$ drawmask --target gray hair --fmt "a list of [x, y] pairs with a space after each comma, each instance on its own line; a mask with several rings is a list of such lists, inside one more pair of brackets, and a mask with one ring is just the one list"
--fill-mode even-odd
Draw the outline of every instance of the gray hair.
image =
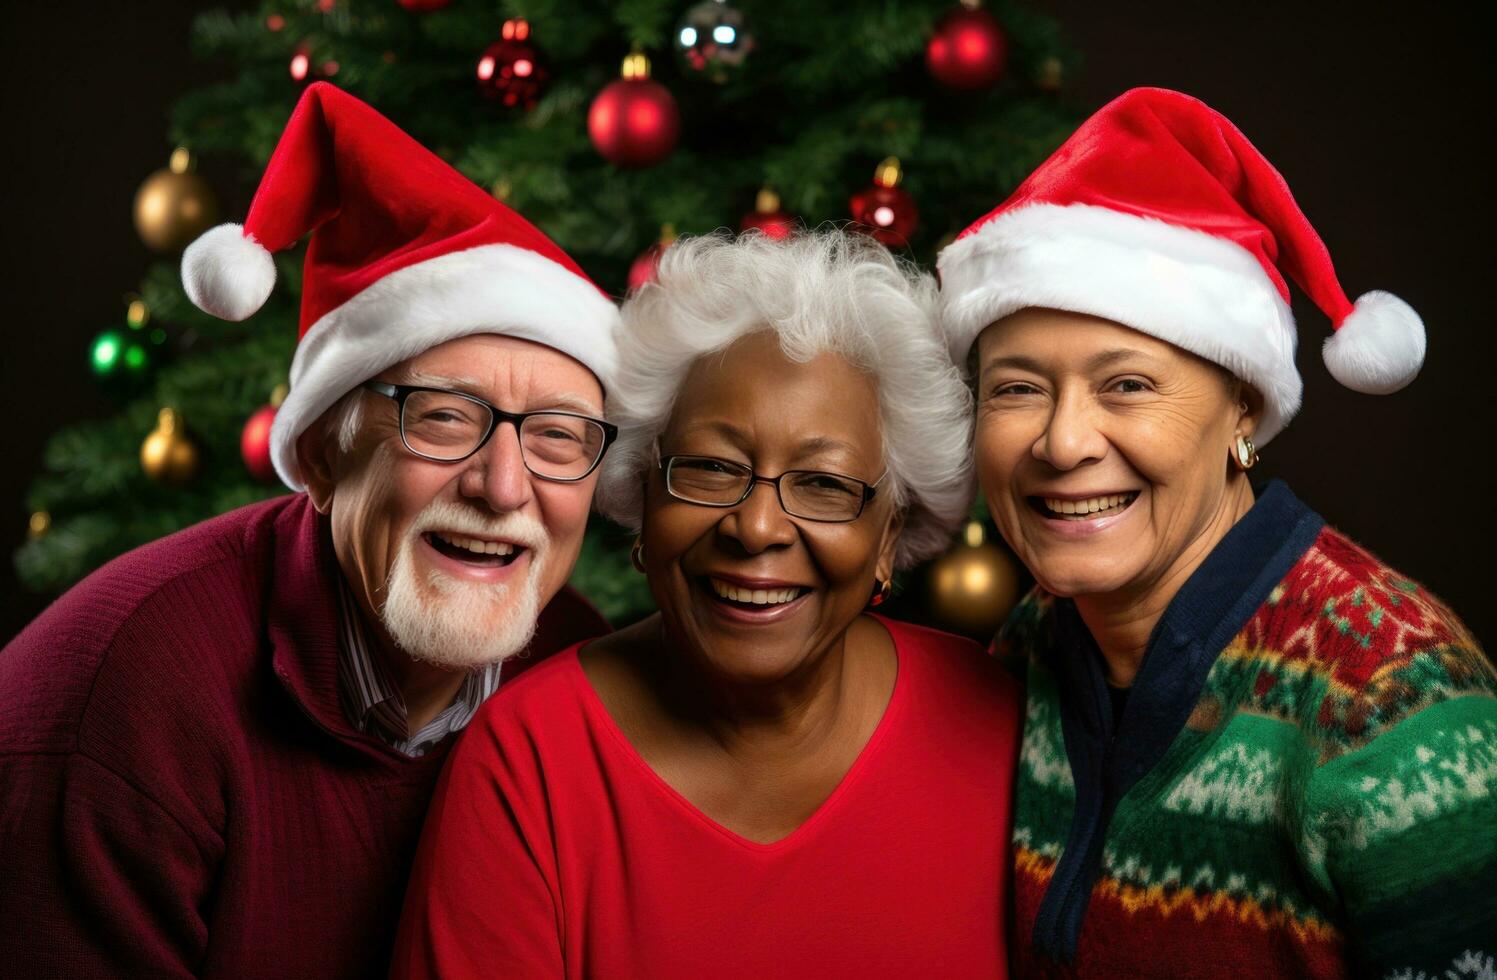
[[327, 436], [335, 442], [340, 452], [347, 453], [352, 449], [361, 427], [363, 419], [363, 387], [356, 387], [340, 398], [324, 415]]
[[944, 550], [973, 497], [970, 453], [973, 411], [970, 393], [944, 349], [937, 330], [937, 291], [934, 278], [895, 258], [888, 250], [860, 233], [826, 227], [778, 242], [754, 232], [735, 239], [723, 234], [680, 240], [663, 252], [655, 281], [626, 299], [618, 341], [621, 367], [609, 395], [610, 419], [620, 426], [620, 436], [604, 461], [596, 498], [603, 514], [636, 531], [640, 529], [647, 472], [658, 463], [656, 441], [666, 426], [685, 375], [699, 358], [722, 351], [741, 337], [760, 330], [774, 331], [787, 358], [803, 363], [826, 351], [840, 355], [875, 379], [889, 494], [906, 519], [895, 556], [898, 567], [911, 566]]

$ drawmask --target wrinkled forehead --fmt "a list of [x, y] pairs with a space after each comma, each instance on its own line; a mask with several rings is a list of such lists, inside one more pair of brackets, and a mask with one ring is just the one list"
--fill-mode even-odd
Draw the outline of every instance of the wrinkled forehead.
[[1159, 359], [1194, 356], [1172, 344], [1115, 321], [1083, 313], [1041, 308], [1025, 308], [991, 323], [980, 333], [973, 348], [974, 367], [985, 368], [997, 361], [1016, 358], [1058, 364], [1093, 361], [1101, 356], [1110, 361], [1118, 361], [1131, 354]]
[[604, 392], [598, 379], [585, 365], [561, 351], [531, 341], [498, 334], [484, 334], [459, 338], [432, 348], [392, 367], [381, 376], [397, 383], [451, 389], [480, 397], [510, 411], [558, 408], [596, 416], [604, 412]]
[[877, 465], [882, 456], [881, 427], [876, 379], [839, 354], [825, 351], [802, 361], [783, 353], [772, 333], [750, 336], [722, 351], [700, 357], [684, 375], [663, 434], [665, 441], [688, 440], [695, 444], [725, 445], [750, 456], [772, 456], [783, 461], [820, 459]]

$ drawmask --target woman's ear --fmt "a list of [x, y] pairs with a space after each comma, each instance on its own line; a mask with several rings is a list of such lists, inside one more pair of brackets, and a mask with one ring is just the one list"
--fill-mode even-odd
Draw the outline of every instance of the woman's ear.
[[318, 512], [325, 514], [329, 513], [332, 505], [336, 480], [335, 473], [334, 448], [328, 438], [324, 419], [318, 419], [299, 436], [296, 443], [296, 453], [298, 464], [309, 498]]
[[901, 510], [892, 515], [886, 523], [880, 542], [875, 569], [876, 578], [881, 582], [891, 581], [894, 573], [895, 557], [898, 543], [905, 521], [905, 512]]
[[1263, 396], [1254, 388], [1245, 382], [1237, 380], [1235, 395], [1237, 417], [1234, 434], [1249, 438], [1253, 436], [1262, 420], [1265, 402]]

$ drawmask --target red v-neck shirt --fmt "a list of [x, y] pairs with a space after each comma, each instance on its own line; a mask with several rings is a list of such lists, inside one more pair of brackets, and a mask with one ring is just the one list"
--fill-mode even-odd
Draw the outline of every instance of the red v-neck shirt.
[[894, 640], [898, 665], [894, 692], [877, 728], [841, 783], [801, 827], [774, 844], [755, 844], [714, 822], [661, 779], [630, 744], [593, 690], [572, 647], [500, 691], [485, 705], [455, 749], [434, 796], [408, 892], [392, 970], [395, 977], [613, 978], [972, 977], [1006, 977], [1010, 804], [1021, 714], [1019, 689], [975, 644], [937, 632], [881, 619]]

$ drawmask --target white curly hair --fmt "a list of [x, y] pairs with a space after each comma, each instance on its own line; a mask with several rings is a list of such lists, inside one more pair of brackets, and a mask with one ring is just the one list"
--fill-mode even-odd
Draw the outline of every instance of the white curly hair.
[[600, 512], [635, 531], [640, 530], [647, 471], [658, 464], [657, 439], [666, 426], [685, 375], [695, 362], [758, 330], [773, 330], [786, 357], [803, 364], [823, 352], [835, 353], [869, 374], [876, 382], [888, 493], [905, 518], [895, 565], [908, 567], [943, 551], [973, 500], [971, 438], [973, 413], [970, 391], [946, 354], [938, 330], [936, 282], [863, 234], [825, 226], [778, 242], [755, 232], [734, 238], [724, 233], [678, 240], [661, 256], [656, 281], [642, 287], [625, 301], [619, 341], [620, 369], [608, 396], [609, 415], [621, 431], [603, 464], [596, 500]]

